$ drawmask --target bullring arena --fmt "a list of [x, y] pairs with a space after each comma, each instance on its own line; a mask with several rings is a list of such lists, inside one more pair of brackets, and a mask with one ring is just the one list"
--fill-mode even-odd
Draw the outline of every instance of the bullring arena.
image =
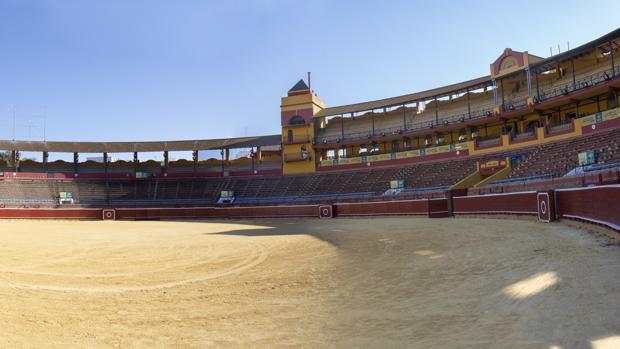
[[618, 344], [620, 279], [615, 277], [620, 266], [620, 253], [609, 237], [562, 224], [543, 225], [532, 220], [466, 218], [433, 220], [426, 218], [395, 217], [391, 218], [293, 219], [215, 220], [203, 221], [2, 221], [0, 287], [0, 346], [9, 348], [32, 347], [168, 347], [191, 348], [220, 347], [396, 347], [615, 348]]
[[[280, 134], [207, 140], [99, 142], [0, 140], [0, 348], [332, 348], [620, 348], [620, 102], [620, 28], [583, 45], [546, 58], [506, 48], [491, 65], [488, 76], [405, 95], [328, 108], [307, 80], [300, 80], [281, 98]], [[145, 159], [145, 153], [161, 155], [161, 160]]]

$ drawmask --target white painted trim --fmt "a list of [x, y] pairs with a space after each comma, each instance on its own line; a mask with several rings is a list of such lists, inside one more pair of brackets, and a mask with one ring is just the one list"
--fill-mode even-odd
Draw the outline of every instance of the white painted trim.
[[100, 211], [103, 209], [101, 208], [44, 208], [38, 207], [40, 208], [18, 207], [3, 207], [5, 208], [0, 208], [0, 212], [2, 210], [28, 210], [49, 211]]
[[235, 216], [231, 217], [215, 216], [158, 216], [136, 217], [129, 217], [116, 219], [119, 220], [143, 220], [166, 219], [227, 219], [250, 218], [285, 218], [306, 217], [310, 217], [314, 218], [317, 215], [279, 215], [275, 216]]
[[344, 216], [373, 216], [392, 215], [426, 215], [429, 213], [418, 213], [414, 212], [402, 213], [395, 213], [391, 212], [393, 213], [352, 213], [344, 214], [338, 213], [337, 217]]
[[260, 208], [282, 208], [311, 207], [318, 207], [318, 204], [314, 205], [293, 205], [259, 206], [255, 206], [233, 207], [211, 207], [213, 206], [205, 207], [161, 207], [159, 208], [155, 207], [133, 208], [116, 208], [117, 211], [124, 210], [124, 211], [147, 210], [177, 210], [200, 209], [224, 210], [231, 209], [237, 209]]
[[538, 213], [539, 212], [523, 211], [455, 211], [452, 213], [457, 214], [518, 214], [537, 215]]
[[496, 196], [515, 195], [519, 195], [532, 194], [538, 192], [536, 191], [527, 191], [523, 192], [518, 192], [502, 193], [482, 194], [477, 195], [459, 196], [453, 197], [454, 200], [459, 199], [464, 199], [476, 197], [485, 197]]
[[427, 201], [430, 199], [415, 199], [413, 200], [396, 200], [376, 201], [361, 202], [341, 203], [335, 203], [332, 205], [352, 205], [367, 204], [388, 203], [395, 203], [412, 202], [416, 202]]
[[618, 231], [620, 231], [620, 225], [615, 224], [610, 222], [598, 220], [596, 219], [579, 216], [576, 215], [562, 214], [561, 217], [566, 217], [566, 218], [582, 220], [587, 221], [592, 223], [601, 224]]
[[620, 184], [610, 184], [608, 185], [603, 185], [587, 187], [569, 188], [559, 189], [554, 190], [556, 191], [570, 191], [589, 190], [599, 189], [610, 188], [620, 188]]
[[1, 216], [0, 220], [11, 219], [35, 220], [84, 220], [101, 221], [101, 219], [99, 218], [83, 217], [29, 217], [9, 216]]

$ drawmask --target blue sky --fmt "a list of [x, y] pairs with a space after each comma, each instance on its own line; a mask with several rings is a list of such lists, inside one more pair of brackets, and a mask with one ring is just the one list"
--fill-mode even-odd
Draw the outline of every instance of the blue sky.
[[341, 1], [261, 0], [253, 1], [39, 0], [0, 0], [0, 139], [12, 139], [12, 114], [17, 114], [17, 139], [42, 139], [45, 115], [47, 140], [82, 140], [86, 141], [202, 139], [279, 133], [279, 101], [288, 89], [309, 70], [313, 73], [313, 89], [331, 106], [393, 96], [458, 82], [488, 74], [489, 64], [507, 47], [547, 57], [550, 45], [557, 54], [557, 44], [565, 51], [567, 40], [573, 48], [619, 27], [620, 1], [467, 1]]

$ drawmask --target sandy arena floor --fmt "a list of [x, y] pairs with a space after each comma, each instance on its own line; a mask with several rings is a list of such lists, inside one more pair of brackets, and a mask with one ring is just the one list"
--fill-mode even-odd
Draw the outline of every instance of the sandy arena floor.
[[567, 225], [493, 219], [448, 219], [378, 218], [321, 220], [310, 219], [185, 222], [112, 222], [0, 221], [0, 348], [332, 348], [620, 348], [620, 247], [599, 236]]

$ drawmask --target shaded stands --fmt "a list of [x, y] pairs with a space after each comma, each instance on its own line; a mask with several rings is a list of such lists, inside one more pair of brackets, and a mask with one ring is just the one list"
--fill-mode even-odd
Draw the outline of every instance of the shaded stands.
[[583, 174], [560, 177], [554, 177], [550, 175], [545, 175], [519, 178], [515, 178], [494, 182], [482, 188], [472, 188], [468, 189], [468, 195], [476, 195], [494, 193], [504, 193], [525, 191], [532, 190], [546, 190], [570, 188], [614, 184], [620, 184], [620, 162], [609, 164], [593, 166], [585, 169]]
[[79, 190], [76, 182], [70, 181], [27, 180], [21, 180], [17, 181], [0, 181], [0, 204], [13, 205], [25, 204], [36, 205], [53, 205], [58, 203], [59, 192], [72, 192], [79, 195], [78, 192]]
[[[129, 205], [164, 204], [175, 205], [214, 204], [222, 191], [230, 190], [235, 191], [239, 204], [254, 203], [328, 200], [332, 202], [355, 199], [355, 195], [376, 196], [367, 200], [392, 200], [382, 195], [389, 187], [390, 180], [403, 179], [407, 188], [393, 197], [430, 198], [443, 196], [446, 187], [452, 185], [473, 172], [478, 161], [483, 162], [508, 156], [512, 159], [513, 171], [509, 180], [494, 183], [483, 188], [469, 190], [471, 194], [492, 193], [512, 191], [575, 187], [591, 184], [613, 183], [617, 176], [612, 168], [604, 174], [557, 178], [577, 166], [577, 152], [594, 149], [598, 152], [598, 162], [605, 163], [617, 161], [619, 155], [620, 129], [610, 129], [576, 138], [498, 153], [450, 159], [436, 160], [405, 165], [298, 175], [251, 176], [233, 177], [209, 177], [179, 178], [183, 173], [172, 173], [165, 177], [138, 179], [111, 176], [107, 181], [102, 179], [54, 180], [45, 180], [46, 175], [42, 174], [41, 180], [0, 180], [0, 198], [5, 204], [54, 203], [60, 191], [72, 191], [77, 203], [96, 205], [110, 204]], [[523, 177], [527, 177], [515, 180], [516, 176]], [[552, 175], [548, 177], [539, 174]]]
[[[378, 168], [330, 173], [324, 173], [288, 176], [267, 176], [178, 179], [171, 178], [161, 179], [127, 179], [59, 181], [35, 180], [3, 180], [0, 189], [8, 197], [14, 196], [23, 199], [30, 198], [29, 186], [42, 186], [46, 190], [36, 195], [36, 199], [54, 200], [59, 193], [54, 183], [70, 183], [72, 187], [64, 191], [72, 191], [77, 202], [84, 204], [105, 204], [106, 202], [128, 204], [134, 202], [142, 204], [146, 201], [154, 204], [159, 203], [180, 204], [192, 202], [199, 203], [214, 203], [222, 191], [231, 190], [243, 201], [264, 198], [305, 197], [329, 195], [336, 199], [356, 193], [381, 195], [389, 186], [390, 181], [396, 179], [405, 179], [410, 188], [421, 188], [451, 185], [474, 170], [476, 160], [472, 158], [447, 161], [414, 164], [409, 166]], [[14, 191], [19, 191], [21, 196], [15, 196]], [[419, 196], [408, 193], [414, 197]]]

